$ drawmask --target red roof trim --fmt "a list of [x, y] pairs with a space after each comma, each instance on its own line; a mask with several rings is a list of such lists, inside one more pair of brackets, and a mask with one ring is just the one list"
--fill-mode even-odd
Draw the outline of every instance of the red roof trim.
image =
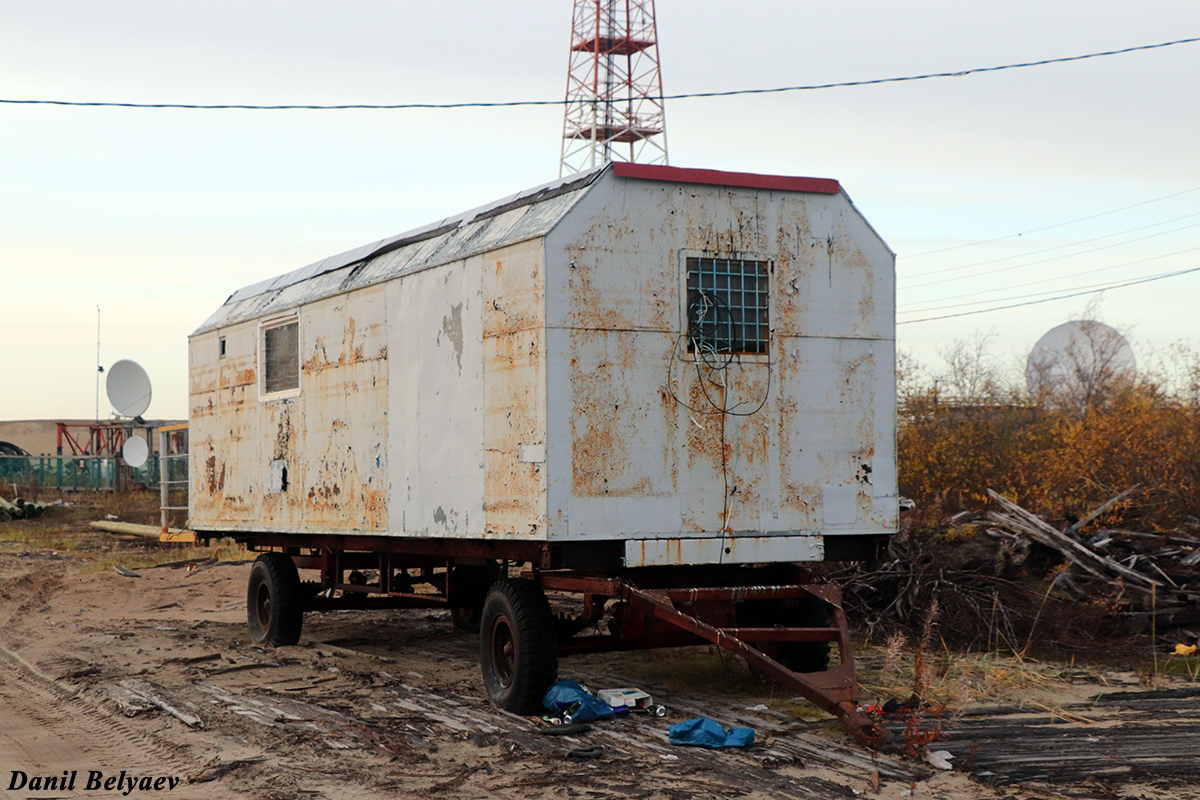
[[839, 181], [832, 179], [768, 175], [652, 165], [623, 162], [613, 162], [614, 174], [619, 177], [672, 182], [767, 189], [771, 190], [828, 194], [837, 194], [841, 192]]

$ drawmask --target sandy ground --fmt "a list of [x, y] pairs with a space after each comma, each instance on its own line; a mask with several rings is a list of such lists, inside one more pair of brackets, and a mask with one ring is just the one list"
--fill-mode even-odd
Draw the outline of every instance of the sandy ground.
[[[272, 650], [253, 646], [244, 629], [247, 562], [151, 568], [129, 578], [114, 571], [86, 572], [80, 562], [42, 552], [0, 551], [0, 783], [6, 798], [167, 796], [194, 798], [328, 798], [335, 800], [383, 797], [510, 798], [834, 798], [838, 797], [931, 798], [1057, 797], [1051, 788], [992, 789], [959, 772], [937, 772], [916, 760], [863, 752], [832, 721], [798, 717], [795, 702], [763, 687], [761, 696], [714, 696], [679, 684], [666, 691], [638, 668], [651, 654], [576, 657], [562, 660], [561, 672], [594, 688], [637, 685], [651, 692], [670, 709], [664, 720], [637, 715], [598, 725], [576, 737], [547, 736], [542, 721], [499, 712], [487, 702], [480, 687], [476, 637], [454, 629], [446, 613], [422, 611], [340, 612], [308, 616], [300, 645]], [[700, 715], [756, 729], [758, 742], [746, 750], [709, 751], [670, 746], [665, 731], [670, 724]], [[30, 789], [32, 779], [75, 777], [73, 788]], [[718, 671], [730, 667], [702, 647], [687, 656]], [[571, 748], [602, 746], [599, 760], [570, 759]], [[1105, 797], [1157, 797], [1141, 789]], [[29, 776], [25, 787], [10, 789], [17, 771]]]

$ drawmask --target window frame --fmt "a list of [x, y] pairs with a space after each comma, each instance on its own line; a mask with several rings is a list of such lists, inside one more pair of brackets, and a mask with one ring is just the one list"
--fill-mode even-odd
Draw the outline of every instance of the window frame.
[[[259, 399], [264, 402], [296, 397], [301, 393], [301, 358], [299, 313], [293, 313], [286, 315], [260, 320], [258, 328], [258, 347]], [[267, 377], [268, 365], [266, 347], [268, 332], [289, 326], [294, 324], [296, 332], [296, 373], [295, 386], [269, 391]]]
[[702, 360], [702, 355], [694, 351], [690, 334], [690, 299], [689, 280], [692, 260], [747, 262], [762, 263], [764, 267], [766, 310], [764, 350], [760, 352], [731, 349], [726, 355], [731, 359], [769, 362], [772, 354], [772, 337], [774, 329], [775, 309], [773, 286], [775, 260], [763, 254], [741, 251], [736, 254], [694, 250], [680, 250], [679, 257], [680, 328], [686, 340], [685, 346], [680, 348], [679, 357], [688, 361]]

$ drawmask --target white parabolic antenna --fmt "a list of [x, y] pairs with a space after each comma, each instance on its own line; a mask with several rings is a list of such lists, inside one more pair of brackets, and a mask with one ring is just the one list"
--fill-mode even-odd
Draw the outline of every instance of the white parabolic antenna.
[[147, 410], [151, 401], [151, 383], [146, 371], [137, 363], [131, 360], [119, 360], [108, 371], [106, 382], [107, 395], [115, 411], [124, 417], [138, 417]]
[[145, 440], [136, 436], [132, 436], [125, 440], [122, 450], [122, 457], [126, 464], [132, 467], [140, 467], [146, 463], [149, 453], [149, 449]]
[[1078, 320], [1061, 324], [1051, 329], [1040, 338], [1031, 351], [1026, 364], [1027, 387], [1033, 394], [1045, 390], [1052, 392], [1070, 392], [1120, 380], [1131, 380], [1136, 372], [1136, 359], [1127, 339], [1110, 326], [1092, 320]]

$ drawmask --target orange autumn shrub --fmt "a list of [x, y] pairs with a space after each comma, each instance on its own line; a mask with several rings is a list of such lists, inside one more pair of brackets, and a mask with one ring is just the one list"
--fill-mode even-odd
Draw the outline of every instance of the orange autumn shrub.
[[935, 391], [912, 396], [905, 401], [898, 435], [900, 492], [922, 507], [946, 514], [984, 505], [990, 487], [1031, 510], [1052, 519], [1077, 517], [1124, 489], [1140, 484], [1144, 491], [1108, 516], [1106, 523], [1175, 528], [1200, 515], [1200, 413], [1195, 402], [1166, 394], [1150, 383], [1124, 387], [1083, 410], [1027, 400], [989, 398], [971, 403], [941, 403]]

